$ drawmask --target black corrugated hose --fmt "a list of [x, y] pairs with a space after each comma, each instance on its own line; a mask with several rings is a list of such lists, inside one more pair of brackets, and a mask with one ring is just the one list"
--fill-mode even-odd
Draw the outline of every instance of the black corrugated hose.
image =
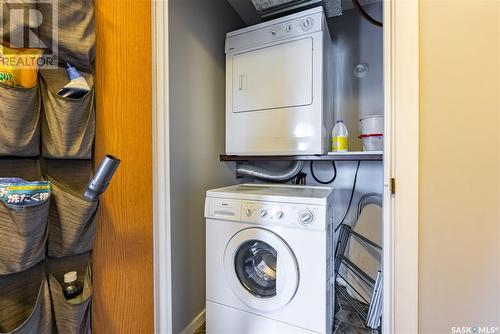
[[383, 27], [383, 23], [375, 19], [368, 14], [364, 9], [359, 2], [359, 0], [352, 0], [353, 4], [364, 18], [374, 25], [379, 27]]

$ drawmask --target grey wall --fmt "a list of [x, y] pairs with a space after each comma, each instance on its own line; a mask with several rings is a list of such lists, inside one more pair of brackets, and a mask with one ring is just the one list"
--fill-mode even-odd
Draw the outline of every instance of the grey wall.
[[[328, 21], [333, 42], [333, 59], [335, 63], [334, 107], [335, 119], [342, 118], [348, 127], [349, 133], [349, 150], [362, 150], [362, 145], [358, 137], [360, 133], [358, 125], [360, 117], [370, 115], [383, 114], [384, 103], [383, 96], [383, 30], [369, 23], [359, 15], [355, 9], [344, 11], [342, 16], [334, 17]], [[358, 176], [358, 181], [353, 202], [355, 206], [362, 195], [369, 192], [383, 193], [383, 166], [381, 162], [362, 162]], [[352, 187], [354, 174], [356, 166], [356, 162], [339, 162], [337, 179], [330, 185], [335, 188], [336, 196], [335, 211], [337, 218], [341, 218], [345, 212]], [[323, 180], [328, 180], [332, 174], [332, 165], [328, 162], [316, 162], [315, 167], [315, 173]], [[382, 18], [382, 3], [373, 3], [364, 7], [375, 18]], [[369, 73], [363, 78], [358, 78], [353, 75], [354, 67], [360, 63], [366, 63], [369, 67]], [[308, 174], [307, 180], [309, 185], [319, 185], [311, 178], [309, 163], [302, 171]], [[285, 167], [287, 163], [261, 163], [260, 166], [272, 168]], [[355, 213], [354, 207], [345, 222], [354, 223]]]
[[[383, 30], [371, 24], [359, 15], [358, 10], [353, 9], [344, 11], [342, 16], [334, 17], [328, 21], [334, 46], [333, 48], [335, 65], [334, 106], [335, 119], [342, 118], [348, 127], [349, 133], [349, 150], [362, 150], [362, 145], [359, 139], [359, 117], [371, 115], [383, 115], [384, 106], [383, 77]], [[360, 197], [369, 192], [383, 193], [383, 165], [379, 162], [361, 162], [353, 203], [353, 207], [345, 221], [354, 225], [355, 215], [355, 207]], [[356, 166], [356, 162], [339, 162], [338, 167], [338, 175], [336, 181], [331, 185], [335, 187], [336, 197], [335, 213], [339, 219], [343, 216], [347, 206]], [[315, 163], [317, 173], [324, 180], [328, 179], [332, 173], [331, 163]], [[380, 19], [382, 15], [382, 3], [373, 3], [363, 7], [375, 18]], [[359, 79], [352, 74], [356, 65], [362, 63], [368, 64], [369, 70], [367, 75]], [[310, 171], [308, 167], [303, 171], [308, 174], [308, 180], [310, 184], [317, 184], [310, 176]]]
[[[371, 24], [360, 16], [357, 10], [353, 9], [344, 12], [342, 16], [331, 18], [329, 22], [333, 43], [335, 68], [334, 103], [334, 109], [335, 119], [342, 119], [349, 129], [349, 146], [351, 150], [359, 150], [363, 147], [358, 137], [360, 133], [358, 123], [360, 117], [371, 115], [382, 115], [384, 106], [383, 97], [383, 30]], [[382, 18], [382, 3], [376, 3], [363, 7], [375, 18]], [[353, 71], [356, 65], [362, 63], [367, 64], [369, 69], [368, 74], [363, 78], [354, 77]]]
[[225, 0], [170, 0], [169, 4], [170, 126], [171, 135], [170, 139], [172, 250], [173, 333], [180, 333], [205, 307], [205, 227], [203, 213], [205, 190], [234, 183], [234, 177], [229, 165], [221, 164], [218, 160], [218, 155], [224, 152], [225, 78], [225, 60], [224, 49], [225, 33], [243, 25]]

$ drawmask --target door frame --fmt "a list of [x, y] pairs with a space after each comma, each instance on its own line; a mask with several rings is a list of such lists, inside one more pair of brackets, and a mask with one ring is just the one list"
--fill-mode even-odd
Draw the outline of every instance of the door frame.
[[[419, 8], [417, 0], [384, 0], [384, 76], [385, 122], [384, 195], [384, 244], [390, 246], [384, 248], [384, 292], [383, 302], [384, 306], [383, 327], [385, 333], [418, 333], [418, 235], [419, 205]], [[170, 247], [171, 233], [170, 210], [169, 119], [168, 10], [168, 0], [152, 0], [153, 112], [153, 200], [155, 324], [155, 333], [172, 333], [172, 310], [171, 251]], [[395, 178], [397, 186], [396, 194], [392, 194], [391, 179]]]
[[385, 247], [383, 253], [383, 290], [383, 333], [418, 333], [418, 254], [419, 190], [419, 6], [417, 0], [384, 0], [384, 84], [385, 118], [384, 191], [384, 227], [383, 238]]
[[170, 204], [170, 178], [169, 99], [169, 63], [168, 59], [169, 49], [168, 38], [169, 34], [168, 23], [168, 0], [151, 0], [152, 44], [153, 71], [152, 75], [153, 99], [153, 211], [154, 293], [154, 327], [155, 333], [172, 333], [172, 287], [171, 264], [171, 239]]

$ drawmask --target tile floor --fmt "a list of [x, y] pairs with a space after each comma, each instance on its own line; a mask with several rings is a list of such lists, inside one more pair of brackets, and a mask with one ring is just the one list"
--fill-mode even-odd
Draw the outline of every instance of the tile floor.
[[[365, 327], [362, 320], [360, 318], [349, 303], [343, 298], [341, 294], [336, 293], [335, 318], [334, 328], [332, 332], [334, 334], [377, 334], [380, 332]], [[205, 323], [200, 328], [196, 330], [194, 334], [202, 334], [206, 333]], [[345, 287], [337, 286], [337, 289], [345, 289]]]
[[[363, 322], [359, 316], [354, 309], [340, 293], [336, 293], [335, 304], [335, 319], [333, 333], [336, 334], [377, 334], [380, 332], [365, 327]], [[337, 284], [336, 289], [344, 289], [346, 288], [338, 285]]]

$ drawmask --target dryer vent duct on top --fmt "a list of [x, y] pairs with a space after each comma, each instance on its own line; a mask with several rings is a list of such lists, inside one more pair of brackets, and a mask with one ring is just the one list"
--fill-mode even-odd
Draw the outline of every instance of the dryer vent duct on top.
[[244, 20], [246, 24], [250, 25], [295, 12], [322, 5], [324, 8], [327, 18], [342, 15], [342, 0], [228, 0], [240, 17]]

